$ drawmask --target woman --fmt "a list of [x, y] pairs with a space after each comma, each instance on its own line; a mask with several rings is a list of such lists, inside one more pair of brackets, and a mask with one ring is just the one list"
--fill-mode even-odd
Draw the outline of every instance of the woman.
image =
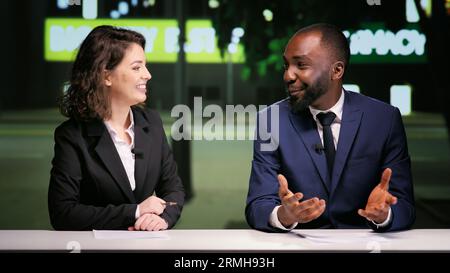
[[55, 129], [55, 143], [48, 197], [49, 212], [52, 225], [57, 230], [127, 229], [132, 230], [164, 230], [174, 226], [180, 215], [184, 200], [184, 192], [181, 181], [177, 173], [177, 167], [167, 142], [160, 117], [155, 111], [143, 109], [143, 105], [146, 99], [146, 82], [152, 78], [146, 67], [144, 36], [136, 32], [109, 26], [99, 26], [92, 30], [81, 45], [73, 65], [70, 85], [66, 94], [62, 98], [60, 107], [62, 114], [70, 118]]

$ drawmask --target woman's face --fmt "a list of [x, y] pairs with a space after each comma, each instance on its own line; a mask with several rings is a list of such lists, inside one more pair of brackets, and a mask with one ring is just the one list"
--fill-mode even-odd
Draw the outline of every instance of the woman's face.
[[142, 47], [136, 43], [132, 43], [126, 50], [125, 54], [121, 62], [112, 70], [107, 72], [105, 79], [105, 84], [110, 91], [111, 103], [114, 105], [126, 105], [131, 106], [146, 101], [146, 82], [151, 79], [151, 75], [146, 67], [146, 59], [144, 51]]

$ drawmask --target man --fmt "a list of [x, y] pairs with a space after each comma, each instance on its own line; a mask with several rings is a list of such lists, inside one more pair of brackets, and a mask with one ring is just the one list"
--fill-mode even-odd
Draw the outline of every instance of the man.
[[267, 231], [286, 231], [296, 228], [371, 228], [377, 231], [390, 231], [410, 228], [415, 219], [415, 213], [410, 163], [404, 128], [399, 110], [389, 105], [353, 92], [343, 90], [342, 79], [349, 60], [350, 50], [345, 36], [334, 26], [326, 24], [317, 24], [302, 29], [295, 33], [286, 46], [283, 58], [285, 63], [284, 80], [287, 86], [289, 97], [269, 107], [266, 111], [273, 111], [276, 106], [279, 112], [279, 120], [270, 120], [268, 124], [278, 122], [279, 131], [276, 150], [270, 151], [260, 148], [264, 142], [259, 135], [254, 143], [254, 154], [245, 217], [252, 228]]

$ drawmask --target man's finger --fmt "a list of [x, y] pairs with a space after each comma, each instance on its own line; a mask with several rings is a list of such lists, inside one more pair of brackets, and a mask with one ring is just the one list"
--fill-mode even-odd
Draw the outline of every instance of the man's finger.
[[297, 202], [303, 198], [303, 194], [299, 192], [296, 193], [287, 199], [288, 202], [291, 203], [299, 203]]
[[393, 205], [397, 203], [397, 198], [394, 196], [388, 193], [388, 197], [387, 195], [386, 200], [385, 202], [390, 205]]
[[365, 210], [361, 209], [359, 209], [358, 212], [359, 215], [363, 217], [368, 218], [368, 215]]
[[311, 207], [318, 206], [320, 206], [320, 200], [316, 197], [300, 202], [299, 207], [301, 210], [305, 210]]
[[319, 203], [319, 207], [314, 208], [310, 214], [304, 219], [302, 220], [307, 220], [304, 222], [308, 222], [316, 219], [322, 215], [325, 210], [325, 204], [323, 201], [323, 205], [320, 201]]
[[279, 174], [277, 178], [278, 178], [279, 184], [280, 185], [279, 190], [280, 197], [289, 194], [290, 192], [288, 188], [288, 184], [286, 179], [283, 175]]
[[300, 210], [309, 214], [313, 214], [312, 213], [325, 207], [325, 201], [320, 199], [316, 197], [307, 200], [300, 203], [299, 208]]
[[382, 189], [387, 191], [389, 187], [389, 182], [391, 177], [392, 171], [390, 168], [386, 168], [383, 172], [381, 179], [380, 184], [379, 184]]
[[303, 194], [300, 192], [295, 193], [294, 195], [297, 200], [298, 201], [299, 201], [303, 198]]
[[358, 214], [366, 219], [366, 220], [371, 221], [372, 221], [372, 217], [371, 219], [369, 212], [368, 214], [365, 210], [360, 210], [362, 209], [358, 210]]

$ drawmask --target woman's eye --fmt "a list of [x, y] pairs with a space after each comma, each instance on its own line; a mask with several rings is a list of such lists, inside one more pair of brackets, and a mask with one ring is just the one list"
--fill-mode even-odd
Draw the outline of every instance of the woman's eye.
[[141, 67], [133, 67], [133, 70], [138, 71], [140, 68]]

